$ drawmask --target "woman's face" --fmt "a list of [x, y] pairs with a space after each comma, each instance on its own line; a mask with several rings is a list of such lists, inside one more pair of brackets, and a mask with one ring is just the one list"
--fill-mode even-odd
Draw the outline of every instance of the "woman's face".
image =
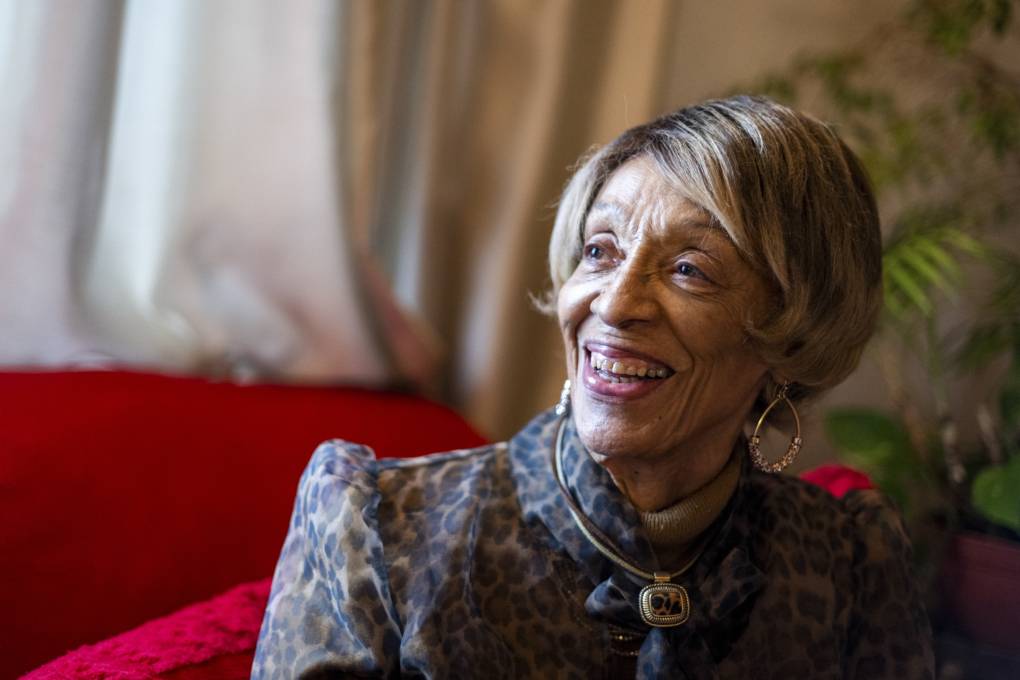
[[[749, 347], [744, 329], [766, 309], [766, 287], [740, 255], [724, 230], [711, 224], [708, 213], [678, 195], [648, 156], [640, 156], [625, 163], [612, 174], [595, 200], [584, 228], [582, 259], [558, 295], [558, 316], [567, 352], [568, 376], [572, 381], [572, 412], [582, 441], [600, 463], [639, 455], [647, 463], [683, 450], [688, 457], [698, 457], [700, 451], [724, 446], [726, 455], [763, 383], [767, 368]], [[705, 461], [704, 465], [720, 466], [723, 461]]]

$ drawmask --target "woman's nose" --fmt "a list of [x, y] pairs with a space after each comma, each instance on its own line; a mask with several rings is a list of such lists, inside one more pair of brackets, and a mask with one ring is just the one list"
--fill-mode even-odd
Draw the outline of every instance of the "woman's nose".
[[650, 321], [654, 318], [656, 307], [652, 289], [653, 275], [641, 269], [638, 262], [626, 262], [617, 268], [591, 302], [590, 309], [605, 325], [622, 328], [638, 323]]

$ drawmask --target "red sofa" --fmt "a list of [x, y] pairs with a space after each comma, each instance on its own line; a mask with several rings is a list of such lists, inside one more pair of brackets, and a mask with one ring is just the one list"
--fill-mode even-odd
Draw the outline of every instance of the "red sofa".
[[[482, 444], [484, 439], [451, 410], [415, 396], [353, 388], [253, 386], [141, 373], [92, 371], [88, 372], [0, 372], [0, 570], [5, 586], [0, 593], [0, 678], [14, 677], [85, 643], [93, 643], [151, 620], [131, 635], [157, 645], [140, 651], [142, 660], [174, 640], [203, 635], [220, 641], [178, 658], [174, 677], [187, 677], [203, 649], [229, 664], [230, 640], [242, 640], [248, 656], [239, 665], [250, 667], [253, 625], [257, 627], [273, 567], [286, 530], [298, 478], [313, 449], [322, 439], [341, 438], [367, 443], [381, 456], [405, 456]], [[152, 620], [246, 582], [255, 583], [183, 611], [166, 623]], [[96, 653], [115, 656], [132, 651], [131, 643], [112, 639]], [[102, 678], [152, 677], [153, 665], [135, 675], [111, 668]], [[226, 666], [213, 668], [210, 677], [231, 677]], [[52, 677], [76, 677], [66, 666]], [[85, 649], [78, 662], [84, 677], [87, 664]]]

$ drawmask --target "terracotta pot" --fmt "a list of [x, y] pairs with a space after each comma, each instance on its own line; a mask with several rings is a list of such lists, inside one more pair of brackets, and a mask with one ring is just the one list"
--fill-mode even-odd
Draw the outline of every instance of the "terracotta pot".
[[944, 562], [942, 582], [946, 608], [955, 626], [978, 642], [993, 647], [1014, 652], [1020, 651], [1020, 544], [983, 534], [965, 532], [956, 535], [951, 542]]

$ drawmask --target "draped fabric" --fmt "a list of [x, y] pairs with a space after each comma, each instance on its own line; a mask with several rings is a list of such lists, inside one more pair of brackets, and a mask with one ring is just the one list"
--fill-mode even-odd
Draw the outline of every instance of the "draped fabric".
[[104, 2], [8, 4], [6, 78], [23, 98], [4, 102], [20, 124], [7, 132], [3, 157], [13, 176], [3, 208], [6, 268], [4, 315], [13, 317], [2, 354], [5, 362], [73, 362], [106, 358], [161, 367], [249, 376], [281, 374], [296, 378], [341, 378], [358, 383], [390, 378], [389, 345], [375, 336], [376, 320], [389, 312], [382, 300], [377, 313], [369, 314], [366, 284], [352, 265], [359, 254], [337, 196], [332, 102], [334, 66], [330, 50], [336, 17], [331, 3], [249, 4], [241, 2]]
[[833, 0], [807, 11], [788, 0], [739, 7], [655, 0], [453, 0], [367, 2], [207, 0], [0, 0], [0, 335], [0, 364], [127, 364], [239, 378], [412, 385], [456, 405], [493, 437], [507, 436], [554, 399], [564, 372], [556, 325], [534, 311], [528, 296], [546, 287], [546, 245], [558, 194], [582, 151], [657, 113], [729, 88], [813, 41], [821, 45], [843, 32], [850, 9]]

